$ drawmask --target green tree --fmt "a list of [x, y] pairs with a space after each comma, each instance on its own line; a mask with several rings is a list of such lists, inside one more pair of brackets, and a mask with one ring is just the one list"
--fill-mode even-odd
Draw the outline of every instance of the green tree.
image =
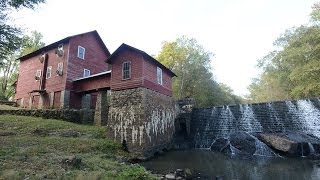
[[13, 97], [15, 92], [14, 89], [13, 85], [17, 79], [18, 75], [17, 73], [18, 63], [17, 58], [23, 56], [36, 50], [44, 46], [45, 45], [42, 41], [42, 34], [36, 31], [32, 31], [30, 36], [23, 36], [22, 40], [22, 44], [20, 45], [20, 49], [3, 60], [3, 63], [1, 67], [0, 65], [0, 75], [1, 73], [0, 80], [0, 99], [3, 100], [8, 100], [12, 97]]
[[[158, 56], [157, 59], [166, 66], [177, 74], [178, 77], [174, 78], [173, 83], [173, 93], [175, 98], [180, 99], [186, 97], [192, 97], [195, 99], [198, 106], [210, 106], [214, 105], [234, 103], [234, 99], [229, 96], [232, 91], [227, 92], [227, 88], [224, 89], [214, 80], [211, 67], [211, 60], [214, 55], [210, 52], [206, 51], [201, 45], [199, 45], [195, 39], [191, 39], [184, 36], [183, 37], [177, 38], [176, 41], [163, 43], [161, 51]], [[230, 101], [226, 100], [229, 98]]]
[[41, 3], [45, 2], [45, 0], [3, 0], [1, 1], [0, 2], [0, 63], [2, 63], [3, 59], [7, 58], [15, 51], [20, 48], [20, 46], [22, 39], [21, 37], [22, 31], [21, 29], [13, 25], [11, 25], [7, 22], [9, 21], [8, 14], [14, 9], [18, 10], [19, 9], [24, 7], [34, 9], [35, 6]]
[[259, 61], [258, 65], [263, 71], [260, 77], [249, 86], [250, 96], [253, 101], [265, 101], [302, 98], [317, 96], [320, 96], [320, 83], [319, 79], [320, 75], [320, 18], [319, 13], [320, 15], [319, 3], [314, 6], [311, 15], [311, 24], [289, 29], [276, 40], [274, 44], [277, 50], [269, 53], [269, 54]]

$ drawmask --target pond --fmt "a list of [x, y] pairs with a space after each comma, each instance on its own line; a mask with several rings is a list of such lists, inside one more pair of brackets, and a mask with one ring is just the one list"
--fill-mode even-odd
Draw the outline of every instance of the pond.
[[187, 150], [185, 151], [174, 151], [168, 152], [149, 161], [140, 164], [155, 173], [165, 174], [173, 171], [177, 169], [189, 169], [194, 174], [201, 174], [201, 177], [205, 179], [210, 179], [218, 177], [222, 177], [224, 179], [240, 180], [244, 179], [249, 180], [262, 180], [266, 179], [279, 180], [320, 180], [320, 168], [319, 161], [313, 161], [303, 158], [287, 158], [279, 157], [275, 158], [259, 157], [255, 157], [248, 159], [236, 157], [229, 157], [220, 153], [204, 150]]

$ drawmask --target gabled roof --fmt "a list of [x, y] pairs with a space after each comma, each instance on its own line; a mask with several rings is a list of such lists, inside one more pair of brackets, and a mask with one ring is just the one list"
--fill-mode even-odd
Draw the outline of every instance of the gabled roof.
[[104, 51], [108, 57], [110, 54], [110, 53], [106, 46], [103, 42], [101, 38], [96, 30], [95, 30], [93, 31], [92, 31], [75, 35], [66, 37], [66, 38], [60, 40], [48, 45], [30, 53], [26, 55], [19, 58], [18, 59], [22, 61], [34, 56], [41, 54], [43, 52], [45, 52], [54, 48], [58, 47], [59, 44], [63, 44], [64, 43], [69, 42], [69, 40], [75, 37], [87, 34], [93, 33], [97, 40], [101, 45], [104, 50]]
[[112, 64], [113, 60], [115, 59], [114, 57], [120, 53], [122, 51], [126, 49], [128, 49], [136, 52], [142, 54], [142, 55], [145, 59], [150, 61], [160, 67], [167, 72], [168, 72], [169, 75], [173, 77], [177, 75], [169, 69], [158, 61], [151, 56], [145, 52], [143, 51], [128, 45], [124, 43], [123, 43], [109, 56], [105, 62]]

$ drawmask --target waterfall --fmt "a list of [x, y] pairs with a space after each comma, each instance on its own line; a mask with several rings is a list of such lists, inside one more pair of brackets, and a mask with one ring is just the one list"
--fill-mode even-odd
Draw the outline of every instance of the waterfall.
[[315, 150], [313, 146], [310, 142], [308, 142], [309, 152], [309, 154], [314, 154], [315, 152]]
[[219, 124], [220, 134], [219, 132], [218, 137], [228, 137], [230, 133], [234, 130], [233, 123], [235, 120], [235, 118], [232, 112], [229, 107], [230, 106], [223, 106], [223, 109], [222, 107], [221, 112], [219, 118]]
[[304, 154], [303, 144], [301, 142], [301, 157], [305, 157]]
[[300, 113], [301, 114], [300, 119], [303, 126], [304, 132], [312, 134], [318, 137], [320, 137], [320, 111], [314, 106], [310, 100], [298, 100], [297, 102], [297, 106]]
[[[192, 116], [192, 132], [194, 143], [197, 148], [208, 148], [216, 138], [229, 138], [230, 135], [241, 131], [246, 132], [251, 134], [261, 132], [273, 132], [296, 131], [314, 135], [320, 138], [320, 111], [316, 108], [320, 108], [320, 98], [317, 99], [309, 100], [287, 101], [272, 103], [273, 102], [256, 104], [243, 104], [232, 106], [226, 106], [198, 109]], [[258, 141], [256, 141], [257, 150], [256, 154], [267, 154], [268, 150]], [[310, 145], [309, 148], [312, 152], [312, 148]]]
[[250, 134], [249, 134], [255, 141], [256, 150], [254, 154], [253, 155], [261, 156], [272, 157], [277, 157], [280, 156], [276, 154], [272, 149], [262, 142], [257, 138], [254, 136]]
[[262, 127], [259, 121], [255, 118], [254, 113], [252, 107], [247, 104], [243, 105], [240, 105], [240, 111], [242, 115], [241, 119], [239, 123], [239, 130], [241, 130], [247, 132], [260, 132], [262, 131]]
[[[285, 128], [283, 122], [281, 122], [277, 114], [277, 113], [272, 105], [273, 104], [269, 102], [268, 104], [267, 102], [267, 106], [269, 111], [270, 120], [274, 122], [273, 125], [276, 125], [277, 130], [283, 132], [281, 131], [285, 131]], [[275, 130], [272, 127], [270, 128], [273, 130]]]

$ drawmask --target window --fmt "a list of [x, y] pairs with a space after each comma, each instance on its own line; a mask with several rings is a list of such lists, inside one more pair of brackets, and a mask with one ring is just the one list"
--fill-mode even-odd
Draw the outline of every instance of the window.
[[46, 75], [46, 79], [48, 79], [52, 76], [51, 75], [52, 66], [48, 66], [47, 69]]
[[122, 66], [122, 76], [124, 80], [132, 78], [131, 77], [131, 62], [124, 62]]
[[84, 69], [83, 72], [83, 77], [87, 77], [90, 76], [90, 70], [86, 69]]
[[37, 81], [40, 80], [42, 74], [42, 70], [37, 70], [35, 76], [35, 78]]
[[61, 61], [59, 64], [58, 62], [57, 70], [56, 71], [57, 75], [60, 75], [60, 77], [63, 73], [63, 64]]
[[162, 85], [163, 84], [162, 75], [162, 69], [158, 67], [157, 68], [157, 80], [158, 84]]
[[85, 55], [85, 48], [81, 46], [78, 46], [78, 52], [77, 57], [81, 59], [84, 59]]

